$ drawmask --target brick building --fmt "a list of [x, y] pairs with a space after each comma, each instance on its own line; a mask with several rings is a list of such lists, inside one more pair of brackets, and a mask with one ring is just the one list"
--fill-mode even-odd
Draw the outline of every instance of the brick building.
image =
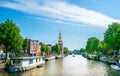
[[31, 54], [34, 53], [41, 53], [40, 48], [40, 44], [38, 40], [34, 40], [28, 39], [28, 49], [27, 53]]

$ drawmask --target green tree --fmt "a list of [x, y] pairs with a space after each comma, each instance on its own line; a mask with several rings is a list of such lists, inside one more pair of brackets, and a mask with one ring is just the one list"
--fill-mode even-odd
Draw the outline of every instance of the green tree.
[[43, 44], [41, 46], [41, 50], [42, 56], [46, 51], [46, 46], [47, 45]]
[[92, 37], [88, 39], [86, 47], [86, 52], [90, 53], [97, 52], [98, 52], [101, 47], [102, 49], [102, 45], [101, 42], [98, 38], [94, 37]]
[[6, 54], [6, 59], [8, 59], [8, 54], [9, 52], [20, 51], [22, 48], [23, 39], [21, 35], [20, 34], [20, 30], [18, 26], [16, 26], [16, 25], [13, 21], [8, 19], [9, 20], [7, 20], [3, 23], [0, 24], [0, 44], [3, 45], [4, 48], [3, 49]]
[[52, 53], [55, 54], [60, 54], [60, 45], [58, 44], [56, 44], [52, 46]]
[[105, 41], [101, 41], [101, 46], [98, 50], [102, 53], [106, 53], [107, 51], [108, 45], [107, 47], [106, 43], [103, 42]]
[[82, 48], [80, 50], [82, 53], [86, 51], [84, 50], [86, 49]]
[[22, 48], [24, 51], [25, 52], [28, 48], [28, 39], [26, 37], [23, 41]]
[[64, 54], [67, 54], [69, 50], [68, 49], [67, 47], [64, 47]]
[[52, 48], [51, 52], [52, 54], [56, 54], [55, 45], [53, 45]]
[[46, 53], [49, 54], [50, 54], [50, 47], [46, 46]]
[[108, 50], [117, 50], [117, 52], [120, 48], [120, 24], [116, 22], [112, 23], [111, 25], [109, 25], [107, 30], [105, 31], [104, 36], [104, 41], [106, 45]]
[[46, 54], [50, 53], [50, 49], [47, 45], [43, 44], [42, 43], [41, 48], [42, 55], [46, 55]]
[[55, 49], [57, 54], [60, 54], [60, 45], [58, 44], [54, 45], [56, 46]]

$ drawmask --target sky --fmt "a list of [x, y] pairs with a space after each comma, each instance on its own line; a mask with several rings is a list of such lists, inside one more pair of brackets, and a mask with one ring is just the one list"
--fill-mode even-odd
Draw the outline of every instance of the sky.
[[120, 0], [0, 0], [0, 24], [8, 19], [9, 19], [13, 20], [18, 27], [19, 27], [21, 31], [21, 35], [25, 38], [27, 37], [27, 38], [35, 40], [39, 40], [39, 42], [42, 42], [48, 44], [54, 44], [58, 43], [58, 39], [60, 31], [62, 34], [62, 38], [64, 47], [68, 47], [70, 51], [71, 50], [83, 48], [85, 48], [87, 41], [88, 38], [92, 37], [96, 37], [100, 39], [101, 40], [103, 40], [105, 30], [109, 27], [107, 26], [113, 22], [120, 22], [120, 8], [119, 6]]

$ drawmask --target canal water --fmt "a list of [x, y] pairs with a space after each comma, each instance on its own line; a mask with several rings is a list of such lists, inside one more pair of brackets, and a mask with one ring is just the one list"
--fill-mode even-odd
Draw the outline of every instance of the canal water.
[[35, 68], [31, 70], [23, 72], [15, 73], [11, 73], [7, 72], [4, 70], [0, 70], [0, 76], [120, 76], [120, 71], [117, 71], [113, 69], [108, 65], [107, 65], [102, 62], [92, 60], [88, 60], [80, 55], [75, 55], [75, 57], [71, 56], [73, 55], [67, 55], [69, 56], [64, 57], [66, 58], [60, 59], [55, 60], [47, 61], [44, 66], [39, 68]]

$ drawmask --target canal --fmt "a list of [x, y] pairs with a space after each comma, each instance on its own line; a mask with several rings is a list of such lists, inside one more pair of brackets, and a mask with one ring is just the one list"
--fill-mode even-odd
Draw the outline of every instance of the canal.
[[40, 68], [35, 68], [31, 70], [23, 72], [15, 73], [10, 73], [3, 70], [0, 70], [0, 76], [120, 76], [120, 72], [113, 69], [108, 65], [107, 65], [102, 62], [95, 61], [91, 60], [88, 60], [80, 55], [75, 55], [75, 57], [71, 57], [73, 56], [71, 55], [67, 56], [65, 58], [56, 60], [53, 60], [46, 62], [44, 66]]

